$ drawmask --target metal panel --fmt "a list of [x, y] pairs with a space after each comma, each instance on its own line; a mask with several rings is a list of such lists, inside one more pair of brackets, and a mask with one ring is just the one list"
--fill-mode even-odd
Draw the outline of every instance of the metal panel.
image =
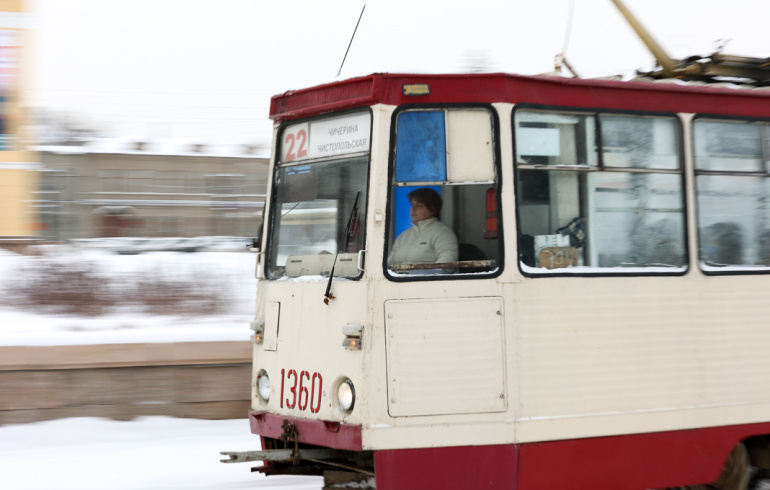
[[770, 314], [764, 275], [709, 278], [624, 278], [591, 280], [591, 287], [576, 287], [573, 281], [559, 279], [544, 281], [536, 280], [517, 290], [517, 435], [519, 442], [570, 437], [586, 437], [766, 421], [770, 393], [767, 389], [770, 370], [768, 318]]
[[277, 351], [277, 340], [279, 327], [280, 309], [280, 302], [268, 301], [265, 308], [265, 326], [263, 346], [265, 351]]
[[502, 298], [453, 298], [447, 299], [389, 301], [385, 303], [389, 412], [393, 417], [428, 415], [474, 413], [502, 411], [506, 409], [504, 345]]
[[447, 112], [449, 134], [448, 141], [448, 179], [453, 182], [478, 182], [493, 181], [495, 177], [491, 113], [485, 110], [456, 110]]

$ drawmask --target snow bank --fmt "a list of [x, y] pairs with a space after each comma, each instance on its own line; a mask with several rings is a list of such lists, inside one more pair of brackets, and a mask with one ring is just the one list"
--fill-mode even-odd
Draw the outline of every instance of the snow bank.
[[[54, 258], [58, 261], [75, 263], [87, 261], [94, 264], [100, 275], [113, 278], [147, 276], [157, 274], [193, 282], [202, 274], [210, 274], [220, 278], [222, 291], [234, 301], [228, 311], [214, 315], [186, 314], [181, 307], [178, 315], [149, 314], [129, 307], [100, 316], [65, 315], [41, 313], [32, 308], [0, 303], [0, 345], [66, 345], [112, 343], [135, 343], [249, 340], [249, 324], [253, 317], [256, 301], [256, 281], [254, 277], [256, 254], [245, 252], [201, 252], [197, 253], [157, 252], [133, 255], [122, 255], [96, 250], [85, 250], [67, 246], [56, 246], [44, 248], [45, 258]], [[42, 257], [21, 255], [0, 250], [0, 290], [10, 295], [8, 288], [29, 265]]]

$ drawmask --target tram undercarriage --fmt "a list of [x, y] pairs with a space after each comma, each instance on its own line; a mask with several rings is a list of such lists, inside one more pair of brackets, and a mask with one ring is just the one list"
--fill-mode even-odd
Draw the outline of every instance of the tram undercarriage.
[[264, 465], [252, 467], [252, 472], [258, 472], [267, 475], [291, 475], [324, 476], [324, 489], [348, 488], [371, 489], [376, 488], [374, 468], [374, 459], [372, 451], [345, 451], [319, 447], [298, 442], [295, 425], [286, 422], [284, 432], [279, 439], [262, 437], [263, 451], [233, 452], [222, 452], [221, 454], [230, 458], [221, 461], [227, 463], [262, 461]]
[[[301, 475], [324, 476], [324, 490], [347, 488], [370, 489], [378, 488], [375, 473], [375, 453], [371, 451], [354, 451], [330, 449], [299, 442], [296, 427], [287, 421], [282, 427], [284, 431], [279, 438], [262, 437], [263, 451], [221, 452], [229, 458], [221, 461], [227, 463], [263, 461], [264, 465], [253, 467], [252, 471], [268, 475]], [[754, 436], [740, 443], [732, 450], [718, 478], [710, 483], [666, 488], [665, 490], [770, 490], [770, 436]], [[532, 486], [518, 480], [520, 475], [515, 474], [500, 478], [499, 483], [508, 482], [499, 488], [523, 488]], [[561, 474], [566, 488], [579, 488], [568, 470]], [[383, 474], [380, 487], [395, 488], [403, 483], [392, 482]], [[431, 473], [441, 481], [441, 476], [436, 474], [436, 467], [424, 467], [426, 473]], [[475, 465], [471, 461], [463, 470], [473, 473]], [[456, 488], [446, 486], [444, 481], [434, 488]], [[420, 488], [425, 485], [416, 483]], [[517, 449], [513, 454], [520, 454]]]

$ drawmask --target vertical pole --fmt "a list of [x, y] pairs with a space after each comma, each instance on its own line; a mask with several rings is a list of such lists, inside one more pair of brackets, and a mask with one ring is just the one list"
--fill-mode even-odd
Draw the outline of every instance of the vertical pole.
[[660, 64], [668, 77], [675, 77], [675, 66], [674, 62], [665, 51], [646, 30], [622, 2], [621, 0], [611, 0], [635, 31]]

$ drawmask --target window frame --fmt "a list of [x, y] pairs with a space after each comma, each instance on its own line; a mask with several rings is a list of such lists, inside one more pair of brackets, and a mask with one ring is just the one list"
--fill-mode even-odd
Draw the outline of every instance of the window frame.
[[[383, 274], [386, 279], [393, 282], [412, 282], [491, 279], [500, 276], [505, 268], [505, 236], [503, 223], [501, 195], [503, 185], [500, 131], [500, 116], [497, 109], [492, 104], [476, 103], [440, 103], [438, 104], [407, 104], [398, 106], [392, 113], [389, 137], [388, 176], [385, 185], [387, 194], [382, 267]], [[424, 275], [393, 274], [388, 268], [388, 256], [397, 236], [392, 236], [394, 223], [394, 213], [393, 190], [396, 186], [396, 169], [397, 125], [398, 118], [401, 113], [412, 111], [447, 111], [465, 109], [485, 110], [492, 118], [492, 154], [495, 177], [491, 185], [494, 186], [496, 197], [498, 234], [497, 239], [497, 267], [492, 271], [484, 273], [451, 273]], [[465, 183], [453, 183], [445, 182], [414, 182], [418, 186], [441, 185], [449, 187], [453, 186], [474, 185]], [[481, 208], [485, 208], [485, 204], [481, 203]], [[462, 243], [458, 235], [458, 243]]]
[[[693, 182], [692, 189], [695, 206], [695, 225], [697, 240], [697, 261], [698, 269], [704, 274], [708, 276], [737, 275], [757, 275], [770, 274], [770, 266], [754, 265], [749, 264], [720, 266], [710, 266], [703, 261], [701, 256], [702, 244], [704, 240], [700, 224], [700, 214], [701, 208], [698, 204], [698, 176], [715, 176], [750, 177], [770, 178], [770, 141], [760, 141], [761, 157], [764, 171], [755, 171], [703, 170], [698, 168], [698, 161], [695, 126], [698, 121], [733, 123], [759, 124], [763, 126], [770, 140], [770, 118], [748, 117], [707, 113], [697, 113], [692, 118], [690, 123], [691, 131], [691, 149], [693, 165]], [[761, 129], [759, 138], [763, 138]], [[766, 196], [770, 199], [770, 191]]]
[[[271, 171], [268, 177], [268, 188], [270, 202], [269, 211], [264, 217], [268, 224], [268, 232], [262, 241], [266, 245], [265, 256], [265, 279], [272, 281], [286, 279], [287, 275], [275, 276], [270, 268], [273, 255], [279, 252], [273, 247], [276, 230], [276, 215], [281, 213], [277, 206], [277, 196], [275, 182], [280, 169], [288, 167], [309, 165], [362, 158], [366, 158], [366, 184], [363, 190], [366, 194], [366, 206], [359, 206], [358, 215], [361, 219], [362, 241], [362, 249], [358, 252], [363, 254], [361, 268], [356, 276], [340, 276], [334, 275], [335, 279], [343, 278], [347, 280], [356, 281], [362, 280], [365, 276], [367, 243], [368, 238], [367, 227], [368, 207], [372, 205], [371, 201], [372, 179], [372, 165], [373, 143], [372, 139], [375, 123], [372, 108], [367, 106], [313, 116], [304, 118], [284, 120], [275, 133], [275, 149], [271, 164]], [[283, 135], [286, 128], [299, 124], [327, 120], [356, 114], [368, 114], [370, 123], [369, 134], [369, 151], [361, 151], [344, 154], [331, 155], [327, 157], [281, 162]], [[328, 280], [328, 276], [323, 276], [324, 280]], [[311, 276], [300, 276], [296, 279]]]
[[[628, 277], [651, 276], [684, 276], [692, 269], [689, 245], [688, 179], [685, 163], [686, 159], [684, 124], [680, 115], [675, 112], [668, 112], [625, 110], [612, 108], [581, 107], [520, 103], [514, 105], [511, 115], [512, 147], [514, 186], [514, 199], [516, 222], [516, 263], [521, 274], [529, 278], [566, 277]], [[516, 115], [521, 111], [530, 111], [568, 115], [588, 116], [594, 118], [594, 141], [596, 145], [596, 165], [524, 165], [522, 169], [546, 172], [559, 171], [584, 173], [588, 174], [593, 172], [634, 174], [632, 173], [680, 175], [680, 185], [683, 247], [682, 264], [670, 271], [662, 270], [646, 270], [642, 267], [614, 268], [610, 267], [586, 266], [567, 272], [568, 269], [543, 269], [543, 271], [529, 271], [522, 267], [521, 252], [522, 223], [521, 216], [519, 188], [520, 181], [519, 172], [522, 168], [518, 161], [516, 127]], [[675, 137], [678, 150], [677, 160], [678, 164], [676, 169], [605, 166], [602, 136], [602, 115], [615, 116], [650, 117], [665, 118], [674, 121], [676, 133]]]

